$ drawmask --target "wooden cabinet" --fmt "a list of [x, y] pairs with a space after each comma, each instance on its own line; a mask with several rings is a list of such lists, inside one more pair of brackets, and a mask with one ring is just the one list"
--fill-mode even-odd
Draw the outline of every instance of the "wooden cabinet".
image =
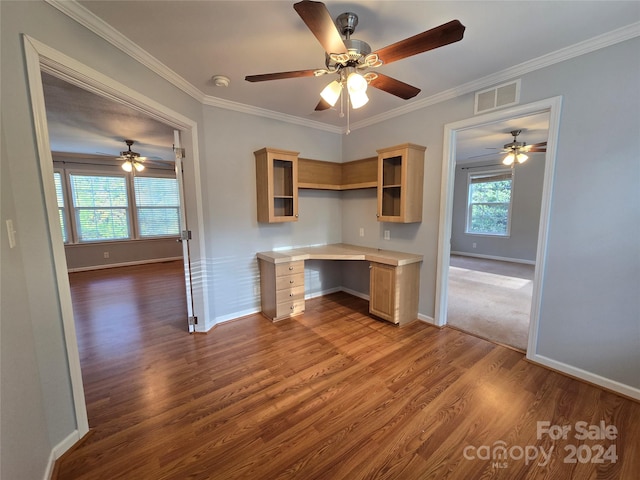
[[409, 323], [415, 320], [418, 314], [419, 288], [419, 276], [420, 262], [396, 266], [388, 265], [375, 262], [370, 262], [370, 292], [369, 309], [370, 313], [390, 322], [401, 325]]
[[298, 217], [298, 152], [289, 151], [270, 148], [264, 148], [254, 152], [256, 164], [257, 214], [258, 222], [271, 223], [297, 221]]
[[378, 206], [377, 215], [378, 221], [404, 223], [422, 222], [424, 159], [425, 147], [408, 143], [405, 144], [378, 150], [378, 190], [377, 194]]
[[295, 261], [280, 263], [274, 263], [259, 259], [261, 302], [262, 313], [274, 322], [303, 313], [305, 309], [304, 282], [304, 261]]

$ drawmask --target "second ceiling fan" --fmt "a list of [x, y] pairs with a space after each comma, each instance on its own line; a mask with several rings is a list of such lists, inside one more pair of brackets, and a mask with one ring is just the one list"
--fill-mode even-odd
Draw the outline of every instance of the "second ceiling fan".
[[335, 105], [344, 89], [348, 92], [352, 108], [356, 109], [367, 103], [368, 99], [366, 94], [367, 84], [406, 100], [414, 97], [419, 93], [420, 89], [380, 73], [375, 73], [367, 70], [462, 40], [465, 28], [457, 19], [403, 40], [373, 52], [367, 43], [351, 38], [358, 21], [357, 14], [349, 12], [339, 15], [334, 22], [325, 5], [321, 2], [305, 0], [294, 4], [294, 8], [325, 50], [325, 68], [283, 72], [246, 76], [245, 81], [256, 82], [292, 78], [318, 76], [329, 74], [337, 74], [338, 78], [330, 83], [321, 93], [321, 99], [316, 107], [317, 111], [327, 109]]

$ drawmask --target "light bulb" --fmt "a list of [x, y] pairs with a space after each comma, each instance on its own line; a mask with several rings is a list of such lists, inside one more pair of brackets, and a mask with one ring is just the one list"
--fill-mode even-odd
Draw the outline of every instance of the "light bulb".
[[352, 95], [355, 93], [366, 92], [367, 88], [367, 81], [363, 76], [356, 72], [349, 73], [347, 80], [347, 86], [350, 94]]
[[130, 160], [126, 160], [122, 165], [122, 169], [127, 172], [131, 172], [132, 170], [132, 164]]
[[141, 172], [145, 169], [144, 165], [142, 163], [138, 162], [134, 162], [134, 166], [136, 170], [136, 171]]
[[517, 159], [518, 163], [522, 164], [523, 163], [528, 159], [528, 156], [522, 153], [520, 153], [517, 155]]
[[515, 156], [513, 153], [509, 153], [503, 160], [503, 164], [508, 166], [513, 164], [515, 160]]
[[352, 92], [350, 91], [349, 95], [351, 103], [353, 109], [357, 109], [365, 105], [369, 101], [368, 97], [364, 91], [358, 92]]
[[323, 99], [329, 104], [333, 107], [336, 103], [340, 95], [342, 87], [341, 83], [337, 81], [333, 81], [324, 88], [320, 94]]

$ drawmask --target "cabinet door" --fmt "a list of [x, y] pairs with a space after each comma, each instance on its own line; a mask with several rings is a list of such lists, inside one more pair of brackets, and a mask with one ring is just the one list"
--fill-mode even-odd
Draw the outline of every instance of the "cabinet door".
[[395, 318], [396, 306], [396, 268], [392, 266], [372, 262], [370, 265], [370, 294], [369, 309], [370, 313], [392, 322], [397, 323]]
[[256, 161], [257, 215], [259, 222], [270, 223], [293, 221], [297, 221], [298, 215], [298, 153], [275, 149], [265, 148], [254, 153]]
[[378, 150], [378, 221], [404, 223], [420, 222], [422, 217], [424, 159], [425, 147], [411, 144], [405, 144], [394, 147]]

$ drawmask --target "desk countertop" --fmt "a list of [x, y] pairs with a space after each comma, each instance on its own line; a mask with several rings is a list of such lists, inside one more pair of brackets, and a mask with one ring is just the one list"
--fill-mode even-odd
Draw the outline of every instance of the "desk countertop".
[[423, 260], [423, 256], [415, 254], [346, 244], [331, 244], [327, 245], [261, 252], [257, 254], [258, 258], [275, 264], [294, 261], [305, 260], [362, 260], [375, 262], [388, 265], [397, 266], [420, 262]]

